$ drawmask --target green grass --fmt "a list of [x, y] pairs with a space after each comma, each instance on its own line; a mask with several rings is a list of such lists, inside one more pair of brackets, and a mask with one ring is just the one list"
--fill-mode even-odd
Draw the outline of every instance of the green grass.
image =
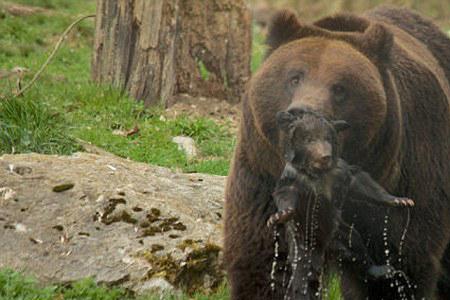
[[[122, 289], [118, 288], [114, 288], [96, 284], [93, 280], [89, 278], [64, 286], [50, 285], [46, 286], [42, 286], [33, 278], [8, 269], [0, 270], [0, 300], [162, 300], [225, 300], [229, 299], [229, 290], [225, 283], [219, 287], [215, 293], [208, 295], [197, 294], [193, 295], [172, 294], [156, 295], [141, 295], [137, 297]], [[333, 277], [331, 286], [328, 292], [330, 300], [340, 300], [339, 285], [336, 277]]]
[[[216, 124], [213, 120], [205, 118], [194, 118], [186, 116], [163, 120], [164, 110], [158, 108], [144, 109], [142, 105], [117, 90], [92, 83], [90, 79], [90, 58], [93, 36], [93, 20], [86, 20], [75, 28], [35, 86], [19, 99], [6, 101], [4, 105], [0, 105], [0, 153], [18, 153], [33, 152], [59, 154], [69, 154], [80, 149], [74, 142], [77, 138], [84, 140], [122, 157], [190, 172], [201, 172], [222, 175], [227, 175], [235, 138], [226, 126]], [[15, 17], [4, 12], [0, 13], [0, 70], [9, 70], [18, 66], [30, 69], [23, 81], [28, 81], [45, 60], [61, 33], [78, 16], [95, 12], [95, 1], [22, 0], [16, 2], [40, 6], [51, 10], [48, 15], [37, 14], [25, 17]], [[176, 135], [189, 135], [196, 141], [200, 156], [189, 161], [171, 140]], [[13, 79], [0, 81], [0, 96], [10, 100], [17, 80]], [[128, 137], [113, 134], [115, 130], [127, 131], [135, 126], [139, 127], [139, 134]], [[10, 110], [26, 112], [12, 118]], [[37, 115], [42, 115], [41, 119], [37, 119]], [[40, 113], [33, 114], [33, 110]]]
[[49, 285], [44, 287], [40, 286], [36, 280], [32, 278], [11, 270], [0, 270], [0, 300], [158, 300], [162, 299], [169, 300], [186, 300], [190, 299], [199, 300], [224, 300], [229, 298], [228, 294], [228, 290], [225, 285], [219, 287], [216, 293], [209, 295], [193, 295], [191, 296], [175, 294], [157, 295], [143, 295], [135, 297], [125, 290], [118, 288], [114, 288], [98, 285], [90, 278], [79, 281], [66, 286]]
[[12, 153], [35, 152], [50, 154], [69, 154], [81, 149], [76, 143], [68, 134], [68, 129], [64, 126], [64, 122], [60, 116], [54, 113], [44, 105], [40, 105], [36, 102], [29, 99], [11, 99], [0, 102], [0, 139], [0, 152], [5, 153]]
[[252, 73], [256, 71], [262, 63], [264, 58], [264, 54], [266, 50], [265, 41], [264, 35], [262, 34], [261, 30], [258, 26], [254, 25], [252, 27], [252, 48], [251, 69]]

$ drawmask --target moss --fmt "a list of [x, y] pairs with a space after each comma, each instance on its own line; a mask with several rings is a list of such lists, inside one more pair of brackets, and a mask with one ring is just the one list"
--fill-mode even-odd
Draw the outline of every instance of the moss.
[[183, 223], [179, 222], [177, 224], [176, 222], [173, 226], [173, 229], [181, 231], [185, 231], [187, 228]]
[[[218, 256], [221, 249], [217, 244], [209, 243], [203, 245], [199, 242], [191, 239], [186, 239], [176, 247], [183, 250], [190, 250], [185, 259], [181, 261], [174, 259], [170, 254], [158, 255], [153, 250], [156, 244], [152, 245], [152, 249], [141, 254], [151, 265], [151, 269], [147, 275], [148, 279], [155, 277], [162, 277], [175, 286], [190, 294], [197, 292], [203, 292], [207, 290], [217, 288], [223, 280], [224, 276], [223, 272], [219, 268]], [[208, 276], [209, 280], [205, 287], [205, 276]]]
[[155, 208], [151, 208], [151, 214], [157, 217], [159, 217], [161, 215], [161, 211], [159, 209]]
[[159, 251], [164, 250], [164, 246], [159, 244], [153, 244], [151, 247], [151, 253], [155, 253]]
[[160, 224], [159, 226], [162, 232], [167, 232], [173, 229], [172, 228], [172, 227], [168, 225]]
[[217, 288], [222, 281], [224, 276], [223, 272], [220, 269], [218, 263], [218, 258], [221, 248], [217, 245], [211, 243], [201, 246], [196, 242], [194, 242], [194, 247], [191, 253], [189, 253], [186, 260], [186, 264], [182, 269], [178, 277], [179, 281], [179, 286], [188, 293], [199, 292], [205, 292], [205, 275], [208, 275], [211, 279], [210, 288], [214, 289]]
[[153, 223], [160, 220], [161, 212], [159, 209], [155, 208], [151, 208], [150, 211], [151, 212], [148, 212], [146, 216], [147, 220], [151, 223]]
[[138, 222], [137, 219], [133, 218], [126, 210], [121, 210], [120, 212], [112, 214], [105, 219], [103, 223], [107, 225], [109, 225], [116, 222], [123, 222], [131, 224], [135, 224]]
[[140, 212], [144, 210], [140, 207], [136, 206], [135, 206], [131, 209], [135, 212]]
[[159, 256], [150, 252], [145, 252], [143, 256], [151, 265], [151, 270], [147, 274], [148, 279], [155, 277], [162, 277], [169, 281], [170, 283], [174, 283], [176, 281], [176, 277], [179, 266], [169, 253], [163, 256]]
[[183, 251], [188, 247], [192, 247], [196, 244], [195, 243], [192, 239], [185, 239], [185, 240], [178, 244], [176, 247]]
[[72, 183], [65, 183], [58, 185], [54, 186], [52, 190], [54, 191], [52, 192], [59, 192], [57, 193], [61, 192], [66, 191], [73, 188], [74, 186], [74, 184]]
[[160, 233], [162, 232], [160, 228], [156, 226], [148, 226], [148, 227], [144, 229], [142, 235], [141, 233], [140, 237], [154, 236], [158, 233]]
[[123, 198], [113, 198], [109, 199], [110, 204], [115, 207], [119, 204], [123, 204], [125, 205], [127, 203], [125, 199]]
[[148, 228], [150, 225], [150, 223], [146, 221], [143, 221], [138, 225], [142, 228]]
[[151, 214], [147, 214], [147, 216], [146, 217], [149, 222], [152, 223], [156, 222], [160, 220], [160, 218]]

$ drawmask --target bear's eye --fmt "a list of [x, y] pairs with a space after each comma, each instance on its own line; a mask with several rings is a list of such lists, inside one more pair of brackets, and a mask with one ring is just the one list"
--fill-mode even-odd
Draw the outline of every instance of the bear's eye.
[[289, 83], [290, 87], [294, 87], [300, 84], [300, 83], [304, 76], [304, 73], [302, 72], [296, 72], [296, 73], [291, 75], [289, 78]]
[[334, 97], [334, 101], [338, 104], [340, 104], [344, 103], [347, 97], [347, 93], [346, 88], [341, 85], [337, 84], [332, 87], [332, 92]]

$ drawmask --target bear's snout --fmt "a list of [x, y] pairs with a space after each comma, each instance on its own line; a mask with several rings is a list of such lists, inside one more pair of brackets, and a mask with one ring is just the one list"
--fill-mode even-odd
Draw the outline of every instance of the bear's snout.
[[330, 143], [325, 141], [318, 141], [320, 142], [315, 142], [311, 144], [308, 148], [311, 157], [310, 162], [310, 167], [313, 171], [317, 171], [322, 172], [329, 170], [332, 166], [332, 147]]

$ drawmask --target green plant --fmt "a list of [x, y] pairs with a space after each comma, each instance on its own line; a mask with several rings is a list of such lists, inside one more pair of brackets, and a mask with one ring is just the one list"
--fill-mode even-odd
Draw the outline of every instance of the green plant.
[[16, 99], [8, 99], [0, 102], [0, 153], [11, 153], [36, 152], [48, 154], [70, 154], [80, 149], [76, 142], [68, 135], [68, 131], [64, 123], [59, 114], [51, 110], [45, 105], [39, 102], [28, 99], [14, 98]]
[[208, 295], [202, 294], [189, 295], [178, 293], [169, 293], [161, 295], [157, 294], [146, 294], [136, 297], [121, 288], [108, 287], [96, 284], [93, 279], [89, 278], [85, 279], [63, 286], [50, 285], [45, 287], [40, 286], [35, 279], [23, 275], [23, 274], [7, 269], [2, 269], [0, 272], [0, 300], [94, 300], [186, 300], [190, 299], [197, 300], [224, 300], [229, 299], [228, 292], [228, 287], [224, 284], [220, 286], [216, 292]]
[[252, 43], [252, 49], [251, 66], [251, 70], [253, 74], [259, 67], [262, 63], [264, 58], [265, 52], [266, 51], [265, 38], [259, 27], [253, 24], [252, 29], [253, 36]]
[[28, 277], [25, 277], [21, 274], [13, 271], [9, 269], [5, 269], [0, 271], [0, 300], [52, 300], [56, 290], [56, 286], [51, 286], [43, 288], [39, 288], [36, 281]]
[[207, 81], [209, 79], [210, 75], [210, 73], [203, 62], [200, 60], [198, 60], [197, 62], [197, 66], [198, 65], [201, 77], [204, 81]]
[[59, 291], [63, 296], [63, 300], [119, 300], [129, 298], [126, 293], [123, 289], [115, 288], [109, 288], [102, 286], [97, 285], [91, 278], [87, 278], [77, 282], [73, 283], [70, 287], [66, 288], [60, 288]]

